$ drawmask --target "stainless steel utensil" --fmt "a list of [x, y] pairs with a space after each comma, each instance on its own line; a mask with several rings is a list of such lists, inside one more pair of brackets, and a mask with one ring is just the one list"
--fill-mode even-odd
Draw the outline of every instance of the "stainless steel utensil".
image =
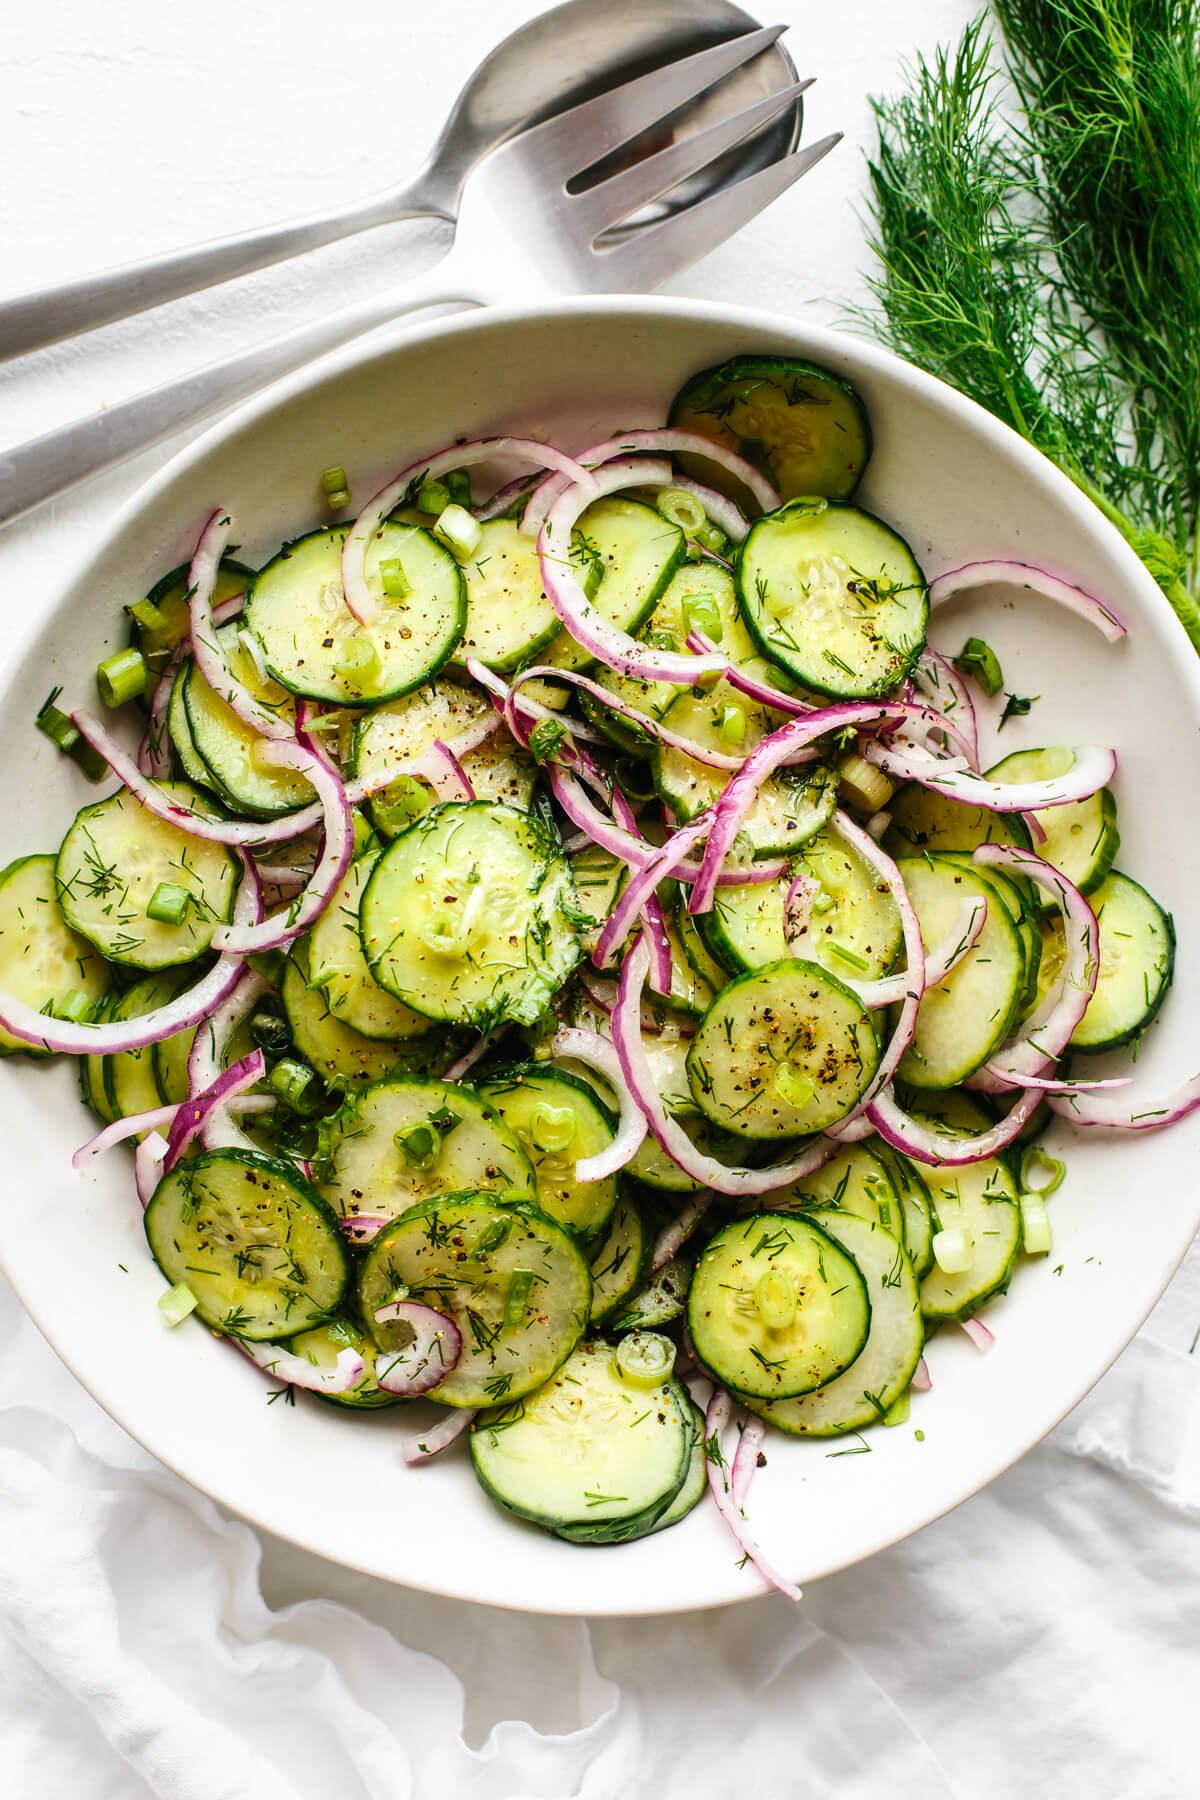
[[[521, 130], [618, 83], [755, 28], [757, 21], [726, 0], [570, 0], [512, 33], [487, 56], [465, 86], [425, 164], [403, 184], [314, 215], [150, 258], [133, 265], [78, 278], [50, 289], [0, 302], [0, 362], [380, 225], [421, 215], [455, 219], [464, 181], [477, 161]], [[703, 170], [705, 189], [765, 165], [793, 148], [799, 133], [799, 107], [772, 120], [770, 128]], [[796, 70], [779, 49], [744, 70], [721, 91], [720, 107], [731, 113], [796, 79]], [[703, 105], [685, 123], [689, 130], [711, 122]], [[685, 205], [695, 198], [695, 183], [674, 196], [674, 205]]]
[[405, 313], [440, 303], [484, 304], [533, 295], [649, 290], [721, 243], [818, 162], [841, 138], [835, 133], [667, 216], [614, 239], [611, 235], [625, 220], [790, 107], [808, 82], [798, 82], [581, 190], [570, 191], [581, 176], [773, 44], [783, 26], [749, 33], [632, 81], [512, 138], [473, 169], [462, 190], [458, 231], [448, 255], [429, 272], [396, 292], [377, 296], [40, 438], [0, 457], [0, 523], [312, 359]]

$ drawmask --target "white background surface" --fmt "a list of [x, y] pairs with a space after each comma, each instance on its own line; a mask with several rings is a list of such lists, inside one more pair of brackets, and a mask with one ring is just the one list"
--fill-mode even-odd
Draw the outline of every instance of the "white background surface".
[[[779, 1796], [1176, 1796], [1195, 1790], [1189, 1743], [1200, 1637], [1200, 1355], [1188, 1358], [1200, 1320], [1200, 1273], [1194, 1257], [1136, 1344], [1054, 1437], [982, 1496], [897, 1550], [814, 1588], [799, 1613], [777, 1599], [678, 1620], [588, 1623], [510, 1617], [383, 1587], [253, 1534], [162, 1473], [90, 1403], [0, 1287], [0, 1791], [20, 1798], [166, 1795], [207, 1800], [454, 1796], [483, 1800], [710, 1796], [739, 1781]], [[4, 8], [0, 284], [12, 291], [322, 204], [379, 185], [417, 160], [477, 55], [539, 9], [520, 0], [443, 0], [424, 6], [209, 0], [186, 10], [127, 0], [100, 9], [77, 0], [20, 10]], [[830, 8], [782, 2], [800, 72], [818, 74], [805, 135], [842, 127], [849, 141], [802, 186], [671, 290], [780, 307], [832, 324], [860, 294], [862, 155], [871, 138], [865, 94], [894, 87], [899, 58], [954, 32], [976, 9], [965, 0], [860, 0]], [[410, 224], [0, 371], [0, 441], [13, 443], [431, 262], [445, 228]], [[108, 511], [165, 452], [157, 452], [0, 534], [0, 655], [5, 661]], [[356, 1496], [358, 1528], [395, 1529], [383, 1496]], [[2, 1203], [37, 1205], [8, 1168]], [[61, 1254], [70, 1220], [48, 1220], [48, 1253]]]

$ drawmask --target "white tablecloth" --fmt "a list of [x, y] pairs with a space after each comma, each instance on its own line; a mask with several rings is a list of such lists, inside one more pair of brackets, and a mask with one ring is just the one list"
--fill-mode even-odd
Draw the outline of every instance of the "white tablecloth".
[[[970, 1504], [872, 1563], [815, 1585], [799, 1611], [776, 1598], [717, 1613], [637, 1622], [526, 1619], [426, 1597], [357, 1577], [248, 1529], [156, 1467], [74, 1384], [0, 1282], [0, 1792], [15, 1799], [169, 1800], [464, 1799], [696, 1800], [736, 1785], [790, 1797], [1165, 1800], [1197, 1791], [1192, 1738], [1200, 1616], [1200, 1262], [1196, 1250], [1138, 1340], [1051, 1439]], [[463, 75], [487, 45], [540, 9], [528, 0], [442, 0], [435, 6], [212, 0], [193, 8], [53, 1], [8, 15], [0, 143], [3, 286], [13, 291], [378, 186], [430, 140]], [[673, 290], [797, 309], [830, 323], [860, 294], [862, 149], [871, 139], [865, 94], [894, 85], [900, 58], [953, 32], [977, 9], [973, 0], [869, 0], [823, 9], [785, 0], [797, 63], [821, 77], [809, 109], [811, 135], [841, 125], [849, 142], [813, 177]], [[445, 233], [414, 223], [0, 371], [0, 430], [9, 444], [330, 305], [358, 287], [429, 263]], [[0, 535], [3, 660], [108, 511], [161, 456], [156, 452]], [[3, 1204], [36, 1204], [10, 1169]]]

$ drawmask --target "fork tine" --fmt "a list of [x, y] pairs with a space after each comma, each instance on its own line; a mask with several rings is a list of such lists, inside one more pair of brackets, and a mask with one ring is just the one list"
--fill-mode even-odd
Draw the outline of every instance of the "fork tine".
[[824, 158], [841, 140], [844, 134], [838, 131], [701, 200], [665, 221], [638, 229], [613, 247], [600, 247], [592, 253], [604, 270], [605, 291], [632, 291], [652, 287], [682, 271], [737, 232], [771, 202]]
[[652, 126], [772, 45], [788, 27], [779, 25], [752, 31], [627, 82], [519, 134], [508, 145], [523, 156], [543, 156], [559, 166], [552, 171], [565, 181]]
[[613, 227], [635, 211], [699, 171], [788, 108], [814, 83], [812, 77], [789, 85], [638, 163], [572, 199], [572, 208], [589, 217], [596, 234]]

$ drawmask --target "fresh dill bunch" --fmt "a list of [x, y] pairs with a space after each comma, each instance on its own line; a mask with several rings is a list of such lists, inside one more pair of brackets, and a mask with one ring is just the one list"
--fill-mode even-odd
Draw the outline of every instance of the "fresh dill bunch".
[[[1121, 351], [1109, 338], [1119, 302], [1132, 320], [1118, 263], [1107, 278], [1108, 312], [1101, 312], [1096, 274], [1115, 240], [1140, 260], [1140, 281], [1154, 280], [1163, 240], [1136, 252], [1131, 226], [1107, 215], [1101, 247], [1086, 251], [1081, 142], [1087, 142], [1093, 200], [1104, 169], [1104, 120], [1093, 106], [1066, 151], [1065, 96], [1056, 84], [1058, 162], [1042, 148], [1036, 83], [1042, 56], [1057, 71], [1068, 16], [1142, 12], [1140, 0], [1001, 0], [1025, 45], [1021, 67], [1009, 69], [1025, 114], [1011, 124], [1002, 108], [989, 33], [982, 18], [967, 28], [955, 49], [918, 59], [899, 98], [872, 102], [880, 135], [877, 156], [870, 164], [872, 244], [880, 263], [872, 284], [882, 332], [893, 347], [983, 404], [1053, 459], [1113, 521], [1147, 564], [1200, 649], [1200, 615], [1186, 584], [1196, 579], [1198, 505], [1190, 495], [1200, 469], [1184, 428], [1200, 426], [1200, 403], [1190, 412], [1181, 388], [1200, 377], [1194, 358], [1183, 355], [1170, 383], [1159, 383], [1158, 369], [1172, 360], [1165, 328], [1152, 353], [1137, 362], [1132, 341]], [[1144, 238], [1155, 230], [1148, 190], [1138, 198]], [[1178, 11], [1200, 0], [1149, 0], [1148, 11]], [[1042, 38], [1017, 21], [1016, 14], [1038, 16]], [[1193, 303], [1200, 306], [1200, 265], [1190, 281]], [[1112, 195], [1098, 204], [1117, 211]], [[1200, 186], [1191, 211], [1200, 215]], [[1190, 155], [1200, 157], [1200, 134]]]

